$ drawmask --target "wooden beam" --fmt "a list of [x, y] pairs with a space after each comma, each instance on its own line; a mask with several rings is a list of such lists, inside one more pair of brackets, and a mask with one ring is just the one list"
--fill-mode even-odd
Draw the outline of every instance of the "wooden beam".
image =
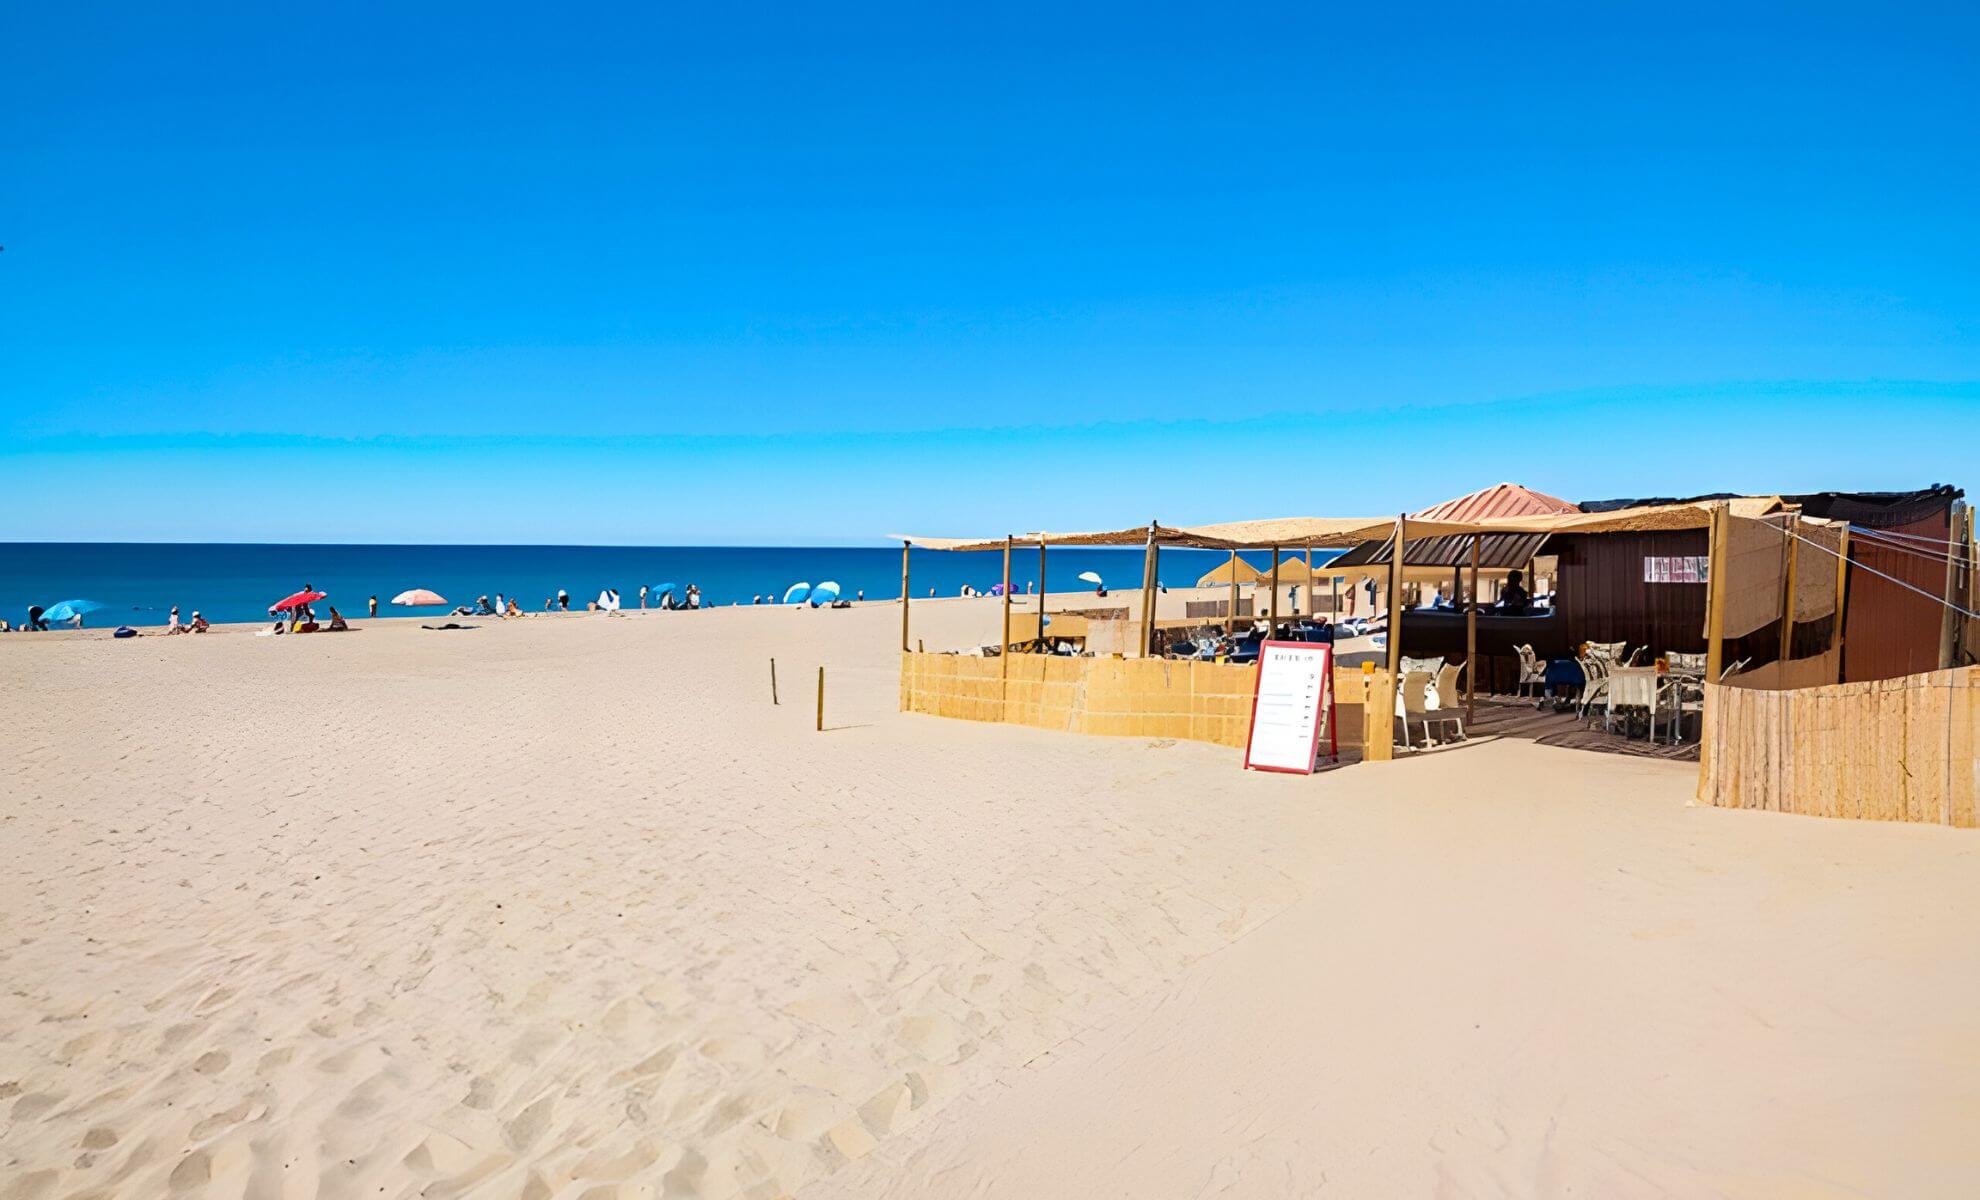
[[1847, 585], [1850, 548], [1850, 532], [1846, 522], [1840, 530], [1836, 566], [1836, 583], [1835, 610], [1833, 615], [1830, 648], [1835, 651], [1837, 684], [1843, 682], [1842, 657], [1846, 620]]
[[[1310, 613], [1317, 613], [1317, 601], [1313, 570], [1313, 548], [1309, 542], [1305, 552], [1307, 602]], [[1298, 615], [1298, 605], [1293, 604], [1294, 615]]]
[[1045, 646], [1046, 608], [1046, 557], [1047, 541], [1042, 534], [1039, 540], [1039, 584], [1038, 617], [1036, 636], [1038, 648], [1042, 650]]
[[902, 550], [901, 597], [901, 648], [904, 653], [910, 647], [910, 615], [909, 611], [910, 567], [909, 561], [910, 543], [904, 541]]
[[1141, 590], [1141, 613], [1139, 647], [1139, 657], [1152, 657], [1154, 613], [1155, 542], [1156, 526], [1152, 521], [1149, 527], [1144, 549], [1144, 565]]
[[1939, 669], [1948, 669], [1955, 665], [1961, 620], [1958, 610], [1960, 577], [1959, 566], [1966, 537], [1964, 531], [1964, 503], [1955, 501], [1950, 509], [1946, 547], [1946, 566], [1939, 654]]
[[1476, 618], [1478, 599], [1478, 578], [1480, 559], [1479, 537], [1474, 534], [1471, 539], [1470, 554], [1470, 599], [1466, 611], [1466, 642], [1467, 646], [1465, 702], [1467, 723], [1475, 722], [1475, 682], [1478, 671], [1476, 633]]
[[1229, 596], [1226, 625], [1226, 636], [1233, 636], [1237, 613], [1239, 593], [1237, 570], [1239, 560], [1237, 552], [1234, 548], [1230, 553], [1229, 571], [1230, 573]]
[[1396, 523], [1390, 566], [1390, 593], [1388, 605], [1387, 650], [1387, 668], [1389, 680], [1385, 705], [1379, 717], [1365, 713], [1364, 720], [1377, 720], [1392, 726], [1400, 684], [1402, 616], [1401, 597], [1406, 539], [1406, 514], [1399, 514]]
[[1791, 659], [1795, 595], [1797, 584], [1799, 534], [1799, 514], [1795, 512], [1788, 515], [1785, 527], [1788, 532], [1784, 595], [1782, 609], [1782, 627], [1778, 660], [1784, 664]]
[[1722, 504], [1713, 506], [1708, 529], [1708, 591], [1706, 684], [1715, 686], [1724, 667], [1725, 567], [1727, 531], [1726, 524], [1727, 508]]
[[1009, 673], [1012, 607], [1011, 588], [1011, 566], [1014, 539], [1007, 535], [1006, 542], [1003, 552], [1002, 603], [1001, 610], [1002, 632], [1000, 647], [1001, 677], [1007, 681]]
[[1271, 594], [1268, 611], [1267, 638], [1276, 636], [1276, 630], [1278, 611], [1281, 548], [1276, 545], [1272, 547], [1272, 567], [1270, 575]]

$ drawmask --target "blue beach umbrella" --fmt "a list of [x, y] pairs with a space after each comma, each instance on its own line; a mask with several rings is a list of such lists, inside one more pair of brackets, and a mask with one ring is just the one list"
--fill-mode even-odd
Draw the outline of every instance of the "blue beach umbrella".
[[840, 586], [834, 581], [824, 581], [811, 590], [810, 601], [814, 607], [828, 605], [837, 598], [840, 592]]
[[649, 598], [657, 601], [673, 593], [678, 589], [678, 584], [671, 582], [666, 582], [650, 586], [649, 591]]
[[43, 619], [52, 622], [65, 622], [73, 620], [77, 617], [107, 607], [102, 603], [85, 599], [71, 599], [59, 602], [47, 608], [43, 614]]
[[784, 595], [782, 602], [787, 605], [800, 604], [804, 601], [811, 590], [811, 585], [807, 582], [800, 582], [790, 586]]

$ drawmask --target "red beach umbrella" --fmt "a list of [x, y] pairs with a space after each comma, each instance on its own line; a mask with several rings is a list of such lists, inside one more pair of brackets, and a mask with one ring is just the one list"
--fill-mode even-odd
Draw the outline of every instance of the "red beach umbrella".
[[272, 605], [269, 611], [274, 612], [288, 611], [306, 605], [311, 604], [326, 597], [327, 593], [319, 591], [306, 591], [296, 593]]

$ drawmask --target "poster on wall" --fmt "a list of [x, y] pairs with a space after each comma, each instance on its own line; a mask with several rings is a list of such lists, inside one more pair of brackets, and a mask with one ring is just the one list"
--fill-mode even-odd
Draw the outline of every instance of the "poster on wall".
[[1244, 767], [1264, 771], [1311, 774], [1317, 766], [1323, 732], [1327, 738], [1331, 757], [1338, 762], [1336, 716], [1331, 645], [1301, 642], [1267, 641], [1261, 645]]
[[1708, 583], [1708, 558], [1704, 556], [1646, 556], [1644, 560], [1643, 583]]

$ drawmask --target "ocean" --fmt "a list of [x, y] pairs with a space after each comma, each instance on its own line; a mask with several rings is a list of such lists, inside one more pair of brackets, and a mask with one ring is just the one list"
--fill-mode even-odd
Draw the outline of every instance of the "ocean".
[[[696, 583], [708, 605], [775, 601], [794, 583], [836, 581], [846, 598], [899, 599], [899, 546], [818, 548], [122, 543], [0, 543], [0, 617], [19, 624], [30, 605], [86, 598], [107, 606], [85, 618], [85, 627], [163, 625], [173, 604], [187, 620], [195, 609], [214, 623], [263, 621], [270, 604], [309, 585], [329, 594], [318, 615], [334, 604], [348, 617], [363, 617], [369, 596], [378, 596], [381, 615], [437, 615], [442, 609], [395, 609], [389, 600], [408, 588], [429, 588], [456, 604], [472, 604], [478, 596], [515, 596], [523, 609], [537, 611], [561, 588], [569, 591], [574, 611], [608, 587], [617, 589], [626, 607], [637, 608], [640, 585]], [[965, 584], [986, 591], [1001, 579], [1001, 552], [957, 553], [916, 550], [911, 563], [914, 596], [955, 596]], [[1068, 547], [1048, 550], [1047, 581], [1053, 591], [1078, 590], [1077, 574], [1095, 571], [1113, 588], [1138, 588], [1142, 564], [1140, 548]], [[1165, 548], [1159, 573], [1166, 586], [1188, 586], [1227, 559], [1225, 552]], [[1021, 547], [1013, 557], [1013, 586], [1037, 585], [1038, 551]], [[1269, 566], [1269, 553], [1245, 555], [1257, 567]]]

